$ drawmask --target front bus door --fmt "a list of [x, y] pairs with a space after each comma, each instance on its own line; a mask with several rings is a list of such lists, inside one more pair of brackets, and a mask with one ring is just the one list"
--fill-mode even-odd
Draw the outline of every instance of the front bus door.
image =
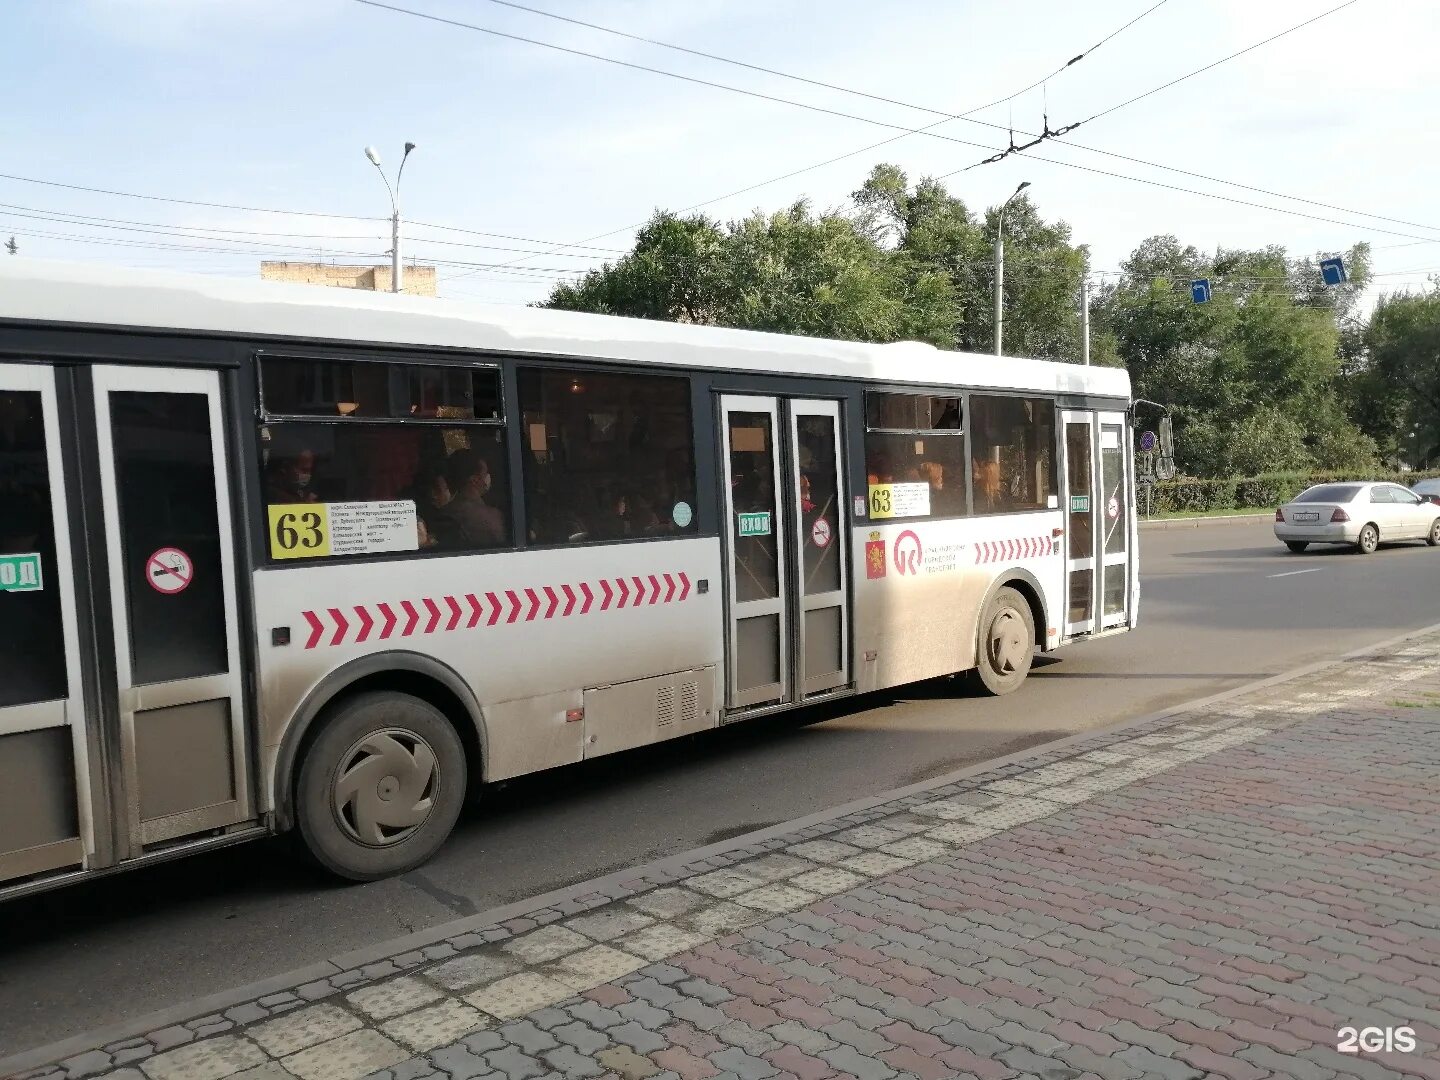
[[1127, 624], [1130, 587], [1128, 469], [1126, 459], [1126, 421], [1124, 413], [1076, 410], [1061, 412], [1066, 518], [1066, 596], [1065, 637], [1084, 635]]
[[727, 592], [727, 708], [733, 711], [795, 703], [850, 686], [850, 644], [848, 560], [845, 530], [841, 408], [838, 402], [727, 395], [721, 398]]

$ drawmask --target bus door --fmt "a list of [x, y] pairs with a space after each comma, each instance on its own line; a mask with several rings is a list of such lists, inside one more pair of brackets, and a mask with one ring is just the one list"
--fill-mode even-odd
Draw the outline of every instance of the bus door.
[[1066, 560], [1065, 637], [1080, 635], [1129, 624], [1130, 571], [1130, 497], [1126, 418], [1123, 413], [1076, 410], [1061, 412], [1064, 495], [1066, 514]]
[[727, 707], [734, 710], [790, 704], [847, 687], [850, 683], [849, 567], [845, 529], [841, 409], [839, 402], [728, 395], [721, 398], [727, 605]]
[[218, 830], [253, 818], [240, 661], [234, 547], [218, 374], [206, 370], [0, 364], [0, 882], [58, 870], [101, 867], [134, 858], [167, 841]]
[[[137, 856], [148, 846], [242, 822], [252, 817], [242, 674], [233, 525], [219, 375], [214, 371], [98, 366], [93, 369], [94, 423], [98, 444], [99, 490], [109, 588], [110, 641], [99, 641], [102, 669], [112, 672], [120, 763], [115, 810], [120, 857]], [[105, 646], [112, 648], [113, 668], [106, 664]]]
[[43, 365], [0, 364], [0, 882], [81, 866], [92, 852], [90, 740], [83, 701], [77, 613], [69, 528], [71, 491], [65, 480], [54, 371]]

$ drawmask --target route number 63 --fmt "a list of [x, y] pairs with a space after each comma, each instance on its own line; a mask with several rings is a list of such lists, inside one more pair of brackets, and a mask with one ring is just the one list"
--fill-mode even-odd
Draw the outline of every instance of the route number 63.
[[273, 559], [291, 559], [324, 556], [329, 554], [329, 536], [327, 508], [324, 504], [278, 504], [268, 506], [270, 554]]

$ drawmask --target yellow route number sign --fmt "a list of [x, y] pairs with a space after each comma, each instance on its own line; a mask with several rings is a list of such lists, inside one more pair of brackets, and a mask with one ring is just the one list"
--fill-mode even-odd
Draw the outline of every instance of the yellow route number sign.
[[869, 517], [874, 519], [899, 518], [930, 515], [930, 489], [928, 483], [890, 483], [869, 485]]
[[274, 560], [329, 556], [331, 552], [328, 506], [322, 503], [304, 503], [300, 504], [272, 504], [268, 508], [270, 554]]

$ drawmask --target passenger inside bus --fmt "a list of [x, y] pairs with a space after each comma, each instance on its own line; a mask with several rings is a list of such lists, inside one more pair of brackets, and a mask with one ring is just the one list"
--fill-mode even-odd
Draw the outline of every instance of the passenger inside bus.
[[492, 485], [490, 467], [483, 457], [474, 450], [460, 450], [451, 455], [447, 462], [447, 475], [453, 496], [446, 505], [457, 529], [460, 545], [466, 547], [486, 547], [504, 543], [505, 526], [503, 514], [484, 500]]
[[313, 485], [315, 462], [314, 450], [303, 448], [291, 455], [271, 458], [266, 480], [266, 500], [272, 504], [286, 504], [314, 502], [319, 499]]

